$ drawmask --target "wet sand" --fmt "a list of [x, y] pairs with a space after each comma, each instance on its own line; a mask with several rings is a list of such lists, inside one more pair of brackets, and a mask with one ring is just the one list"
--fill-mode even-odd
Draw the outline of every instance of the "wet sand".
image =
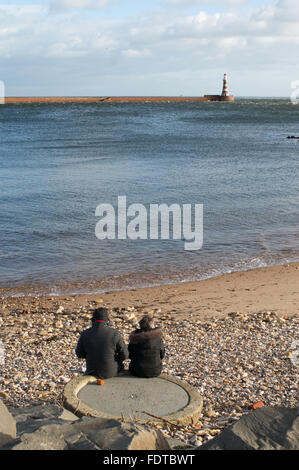
[[0, 314], [13, 308], [29, 310], [41, 307], [49, 311], [56, 311], [60, 306], [68, 311], [82, 307], [91, 307], [103, 305], [110, 309], [132, 307], [141, 312], [153, 312], [170, 313], [180, 319], [196, 317], [202, 320], [213, 317], [224, 316], [232, 312], [238, 312], [247, 313], [263, 311], [274, 311], [279, 315], [293, 315], [299, 312], [299, 262], [279, 266], [260, 268], [243, 272], [235, 272], [205, 280], [153, 287], [108, 292], [96, 294], [84, 294], [55, 296], [51, 295], [11, 297], [3, 298], [0, 304]]

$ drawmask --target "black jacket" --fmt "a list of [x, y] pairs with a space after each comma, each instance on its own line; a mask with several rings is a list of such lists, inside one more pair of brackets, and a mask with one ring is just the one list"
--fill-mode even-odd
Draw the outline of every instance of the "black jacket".
[[162, 338], [162, 332], [160, 328], [155, 328], [147, 331], [141, 330], [137, 330], [130, 335], [129, 352], [129, 357], [131, 360], [129, 367], [131, 374], [140, 377], [154, 377], [160, 375], [162, 370], [162, 360], [165, 355], [165, 350]]
[[111, 377], [116, 376], [122, 368], [122, 362], [128, 358], [128, 351], [121, 335], [118, 331], [108, 326], [104, 323], [94, 323], [92, 327], [82, 332], [76, 348], [76, 354], [78, 358], [86, 358], [86, 370], [85, 375], [91, 375], [105, 379]]

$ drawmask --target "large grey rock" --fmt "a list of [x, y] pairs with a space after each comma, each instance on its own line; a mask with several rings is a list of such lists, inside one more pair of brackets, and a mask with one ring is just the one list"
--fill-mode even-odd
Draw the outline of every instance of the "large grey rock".
[[263, 407], [250, 412], [207, 443], [201, 446], [199, 450], [299, 450], [299, 408], [267, 407]]
[[194, 449], [198, 450], [198, 448], [196, 448], [192, 445], [178, 439], [174, 438], [167, 438], [167, 441], [169, 445], [171, 450], [192, 450]]
[[10, 441], [16, 437], [16, 423], [14, 419], [2, 401], [0, 399], [0, 448]]
[[171, 449], [161, 432], [146, 425], [138, 425], [134, 423], [121, 423], [120, 421], [100, 418], [85, 417], [72, 421], [68, 421], [61, 419], [61, 409], [53, 407], [31, 407], [31, 410], [22, 409], [15, 412], [18, 430], [18, 438], [10, 442], [2, 448], [13, 450], [99, 450], [103, 449], [120, 450], [166, 450]]
[[25, 407], [11, 408], [9, 409], [11, 414], [14, 418], [16, 422], [17, 430], [17, 434], [19, 435], [25, 432], [29, 433], [34, 431], [40, 427], [46, 424], [64, 424], [65, 420], [69, 420], [73, 421], [78, 419], [74, 414], [56, 405], [53, 405], [41, 405]]

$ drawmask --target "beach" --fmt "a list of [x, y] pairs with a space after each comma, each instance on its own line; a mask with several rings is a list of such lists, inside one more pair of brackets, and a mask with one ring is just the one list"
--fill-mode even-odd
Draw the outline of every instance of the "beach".
[[[203, 280], [135, 289], [127, 289], [102, 293], [59, 295], [22, 296], [14, 297], [6, 296], [2, 290], [2, 314], [11, 309], [35, 310], [41, 307], [53, 312], [60, 306], [67, 310], [90, 307], [90, 302], [100, 303], [111, 309], [132, 306], [137, 310], [151, 312], [158, 308], [162, 313], [170, 313], [180, 320], [193, 317], [203, 320], [213, 317], [225, 316], [229, 313], [238, 311], [245, 313], [264, 311], [274, 311], [281, 316], [285, 314], [292, 315], [297, 314], [299, 310], [299, 262], [243, 271], [235, 272]], [[64, 287], [71, 293], [73, 288], [70, 284]]]
[[204, 410], [199, 422], [193, 427], [171, 428], [162, 421], [161, 429], [165, 434], [199, 446], [214, 436], [245, 413], [256, 403], [275, 406], [296, 406], [297, 381], [296, 350], [294, 342], [298, 333], [298, 294], [299, 262], [284, 265], [232, 273], [202, 281], [94, 294], [51, 296], [6, 297], [1, 299], [1, 338], [5, 347], [4, 362], [1, 367], [0, 396], [8, 406], [27, 406], [35, 404], [52, 403], [62, 405], [61, 396], [65, 384], [73, 377], [84, 372], [84, 361], [76, 359], [74, 350], [80, 333], [89, 326], [93, 308], [104, 306], [109, 309], [111, 325], [120, 330], [126, 342], [143, 314], [150, 313], [162, 329], [166, 346], [166, 357], [163, 364], [163, 372], [181, 378], [195, 387], [204, 395]]

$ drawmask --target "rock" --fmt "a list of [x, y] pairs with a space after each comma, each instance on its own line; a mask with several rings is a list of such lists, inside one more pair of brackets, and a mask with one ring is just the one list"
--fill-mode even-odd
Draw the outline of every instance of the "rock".
[[92, 432], [87, 432], [88, 438], [97, 445], [100, 449], [123, 450], [169, 450], [170, 448], [166, 440], [160, 431], [145, 425], [138, 425], [134, 423], [121, 423], [117, 421], [109, 425], [103, 425], [101, 430], [96, 423], [92, 425], [96, 427], [96, 431]]
[[8, 443], [12, 440], [16, 438], [16, 423], [13, 417], [10, 413], [7, 408], [1, 400], [0, 401], [0, 448]]
[[123, 317], [124, 319], [128, 321], [132, 321], [136, 319], [135, 313], [131, 312], [130, 313], [126, 313]]
[[40, 336], [47, 336], [48, 335], [48, 331], [46, 330], [41, 330], [36, 333]]
[[74, 421], [80, 419], [77, 416], [70, 411], [65, 409], [64, 408], [60, 416], [58, 417], [61, 419], [69, 421]]
[[209, 418], [213, 418], [217, 416], [216, 412], [214, 410], [210, 410], [206, 412], [205, 415]]
[[[56, 405], [38, 405], [36, 406], [12, 408], [9, 410], [11, 414], [15, 420], [17, 429], [17, 436], [25, 432], [32, 432], [45, 424], [55, 423], [59, 420], [64, 420], [66, 415], [68, 417], [70, 412], [66, 414], [64, 409]], [[73, 420], [77, 420], [77, 417], [71, 413], [74, 417]]]
[[169, 450], [170, 446], [161, 432], [147, 425], [138, 425], [134, 423], [125, 423], [112, 419], [107, 419], [87, 417], [68, 422], [62, 419], [63, 414], [62, 409], [53, 405], [42, 407], [43, 406], [31, 407], [30, 412], [25, 409], [15, 412], [18, 425], [18, 438], [9, 442], [2, 448], [12, 450], [99, 450], [103, 449], [120, 450]]
[[199, 421], [196, 423], [197, 424], [192, 427], [197, 430], [198, 430], [202, 429], [203, 425], [204, 424], [200, 421]]
[[264, 403], [261, 401], [257, 402], [256, 402], [250, 405], [249, 405], [248, 409], [253, 410], [255, 410], [256, 409], [264, 406]]
[[196, 447], [200, 446], [202, 444], [202, 440], [201, 440], [202, 438], [196, 434], [194, 434], [194, 436], [193, 434], [189, 440], [190, 443]]
[[212, 408], [209, 404], [204, 411], [205, 416], [207, 416], [209, 418], [213, 418], [217, 416], [217, 413]]
[[70, 381], [70, 378], [66, 376], [61, 376], [59, 380], [61, 382], [66, 384], [67, 383]]
[[185, 442], [175, 438], [167, 438], [167, 441], [169, 445], [171, 450], [185, 450], [192, 449], [193, 446]]
[[299, 408], [269, 407], [262, 407], [245, 415], [238, 421], [226, 429], [216, 437], [212, 439], [207, 443], [201, 446], [200, 450], [297, 450], [299, 446]]

